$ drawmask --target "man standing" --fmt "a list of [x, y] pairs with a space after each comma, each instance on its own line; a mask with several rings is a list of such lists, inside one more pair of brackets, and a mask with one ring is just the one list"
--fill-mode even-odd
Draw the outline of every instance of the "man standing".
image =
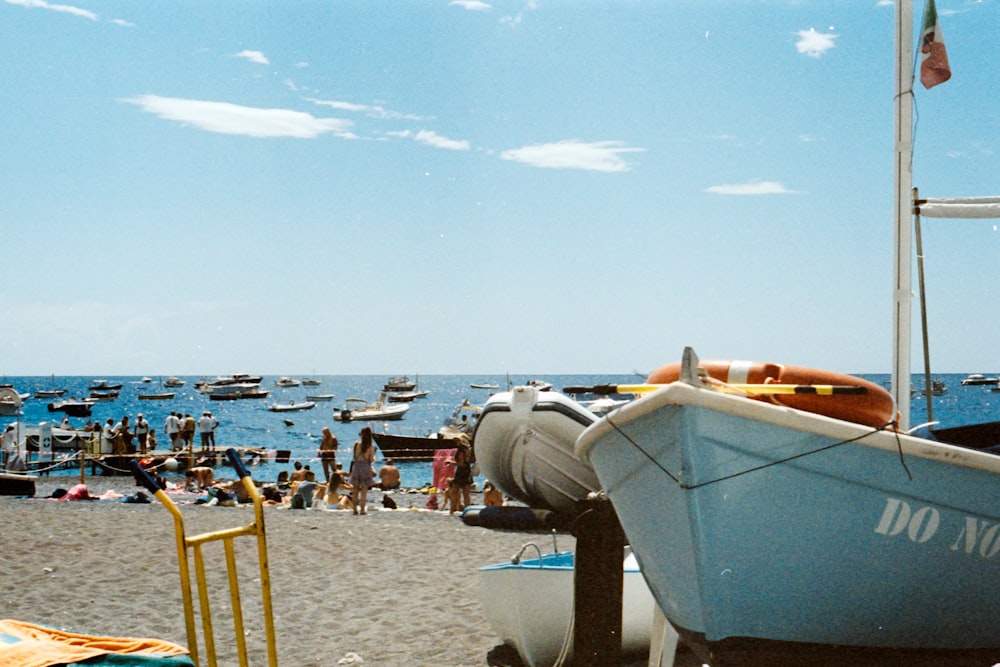
[[209, 449], [214, 451], [215, 447], [214, 431], [218, 424], [217, 420], [212, 416], [210, 412], [205, 411], [197, 423], [200, 432], [202, 449]]
[[133, 431], [138, 443], [138, 450], [141, 455], [145, 455], [147, 452], [147, 441], [149, 430], [149, 424], [144, 418], [143, 414], [139, 412]]
[[180, 430], [180, 422], [176, 413], [172, 411], [166, 419], [164, 429], [168, 436], [170, 441], [171, 451], [175, 451], [178, 449], [178, 445], [177, 441]]

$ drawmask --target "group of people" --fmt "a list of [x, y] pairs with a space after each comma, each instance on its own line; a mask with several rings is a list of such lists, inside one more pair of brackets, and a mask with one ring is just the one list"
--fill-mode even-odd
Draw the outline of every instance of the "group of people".
[[130, 422], [129, 415], [124, 415], [118, 423], [112, 418], [108, 418], [103, 425], [98, 425], [96, 421], [85, 426], [84, 431], [95, 432], [100, 431], [100, 453], [105, 454], [131, 454], [135, 453], [144, 454], [155, 449], [157, 445], [156, 432], [150, 425], [142, 413], [138, 413], [134, 423]]
[[220, 424], [210, 411], [204, 411], [199, 419], [195, 420], [192, 415], [172, 412], [168, 415], [165, 421], [164, 430], [170, 441], [171, 451], [183, 450], [192, 447], [196, 430], [200, 435], [202, 450], [215, 450], [216, 446], [214, 433]]

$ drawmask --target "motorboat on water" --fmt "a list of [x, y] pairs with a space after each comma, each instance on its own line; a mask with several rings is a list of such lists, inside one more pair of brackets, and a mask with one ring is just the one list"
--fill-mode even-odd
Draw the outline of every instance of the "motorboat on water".
[[305, 378], [300, 382], [304, 386], [318, 386], [322, 384], [321, 380], [313, 378]]
[[97, 380], [91, 383], [88, 389], [90, 391], [108, 391], [119, 390], [123, 387], [123, 383], [110, 383], [106, 380], [100, 379], [102, 380]]
[[559, 392], [544, 391], [532, 386], [518, 386], [509, 391], [495, 394], [485, 403], [473, 436], [474, 457], [484, 475], [506, 494], [532, 507], [570, 512], [578, 501], [601, 487], [592, 467], [578, 458], [574, 450], [576, 439], [584, 430], [598, 420], [598, 416], [576, 401]]
[[175, 398], [176, 394], [175, 392], [156, 392], [152, 393], [139, 393], [137, 396], [138, 400], [171, 400]]
[[68, 389], [54, 389], [50, 390], [37, 390], [32, 394], [36, 398], [57, 398], [62, 396], [67, 393]]
[[415, 390], [417, 386], [417, 380], [412, 380], [407, 376], [398, 376], [396, 377], [392, 377], [384, 384], [383, 391], [388, 392], [406, 392]]
[[288, 388], [301, 386], [302, 382], [297, 379], [285, 376], [278, 378], [274, 385], [278, 387]]
[[234, 400], [256, 398], [266, 398], [269, 394], [269, 390], [262, 388], [259, 383], [225, 383], [223, 384], [213, 384], [204, 386], [200, 391], [208, 394], [210, 400]]
[[460, 443], [470, 442], [474, 428], [482, 409], [466, 400], [460, 403], [437, 431], [423, 436], [383, 432], [373, 432], [373, 437], [384, 456], [399, 461], [433, 461], [436, 450], [456, 448]]
[[[536, 543], [527, 543], [508, 561], [479, 568], [483, 607], [488, 621], [495, 634], [505, 643], [513, 647], [527, 667], [553, 667], [565, 650], [566, 658], [571, 658], [573, 638], [575, 555], [570, 551], [555, 551], [543, 554]], [[655, 602], [642, 576], [635, 556], [626, 550], [623, 566], [622, 652], [627, 657], [643, 658], [649, 653]], [[537, 558], [522, 558], [535, 552]]]
[[29, 396], [21, 393], [10, 387], [0, 387], [0, 416], [15, 416], [19, 414], [24, 401]]
[[382, 391], [375, 402], [369, 404], [365, 399], [355, 398], [347, 398], [345, 407], [341, 409], [335, 409], [333, 416], [334, 420], [342, 422], [370, 420], [386, 421], [402, 419], [410, 408], [409, 404], [405, 403], [399, 404], [388, 404], [386, 397], [386, 392]]
[[186, 381], [179, 378], [175, 376], [170, 376], [163, 382], [163, 386], [169, 388], [177, 388], [185, 386]]
[[273, 404], [268, 406], [268, 410], [274, 412], [289, 412], [309, 410], [316, 407], [316, 403], [312, 401], [308, 401], [297, 403], [295, 401], [291, 401], [286, 404]]
[[961, 385], [966, 386], [991, 385], [996, 385], [1000, 379], [997, 377], [988, 377], [982, 374], [970, 374], [961, 381]]
[[429, 395], [430, 391], [428, 390], [413, 390], [413, 391], [390, 393], [387, 396], [389, 402], [413, 402], [415, 399], [424, 398]]
[[321, 402], [331, 401], [337, 396], [331, 392], [327, 394], [315, 394], [307, 395], [306, 399], [310, 401], [323, 401]]
[[92, 399], [84, 399], [82, 400], [72, 399], [53, 402], [48, 404], [47, 408], [49, 412], [64, 412], [67, 416], [78, 417], [90, 417], [91, 415], [93, 406], [96, 401]]

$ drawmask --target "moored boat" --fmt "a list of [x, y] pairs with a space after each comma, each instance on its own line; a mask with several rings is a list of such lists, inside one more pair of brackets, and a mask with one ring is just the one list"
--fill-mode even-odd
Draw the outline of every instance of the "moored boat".
[[960, 381], [963, 386], [994, 385], [998, 383], [998, 377], [988, 377], [982, 374], [970, 374]]
[[391, 393], [387, 395], [388, 402], [411, 402], [419, 398], [424, 398], [430, 394], [429, 390], [414, 390], [414, 391]]
[[175, 398], [176, 393], [172, 392], [160, 392], [156, 393], [139, 393], [137, 396], [138, 400], [170, 400]]
[[422, 436], [383, 432], [374, 432], [373, 437], [384, 456], [399, 461], [433, 461], [436, 450], [456, 448], [460, 443], [468, 443], [482, 408], [473, 405], [466, 399], [459, 405], [436, 432]]
[[297, 403], [295, 401], [291, 401], [286, 404], [273, 404], [268, 406], [268, 410], [274, 412], [288, 412], [309, 410], [316, 407], [316, 403], [312, 401], [308, 401]]
[[[527, 667], [551, 667], [557, 663], [565, 644], [568, 656], [572, 656], [575, 560], [573, 552], [566, 551], [543, 554], [535, 543], [528, 543], [509, 561], [479, 568], [483, 607], [488, 621], [495, 634], [504, 642], [512, 646]], [[649, 650], [655, 602], [643, 578], [634, 555], [628, 553], [623, 562], [623, 585], [622, 650], [626, 657], [645, 657]], [[522, 555], [532, 552], [529, 547], [537, 550], [539, 558], [521, 559]]]
[[403, 418], [410, 407], [407, 403], [391, 405], [386, 402], [386, 392], [381, 392], [378, 399], [373, 404], [359, 398], [346, 398], [347, 405], [341, 409], [335, 409], [333, 416], [334, 420], [343, 422], [369, 420], [398, 420]]
[[175, 376], [170, 376], [164, 381], [163, 386], [169, 388], [176, 388], [183, 387], [187, 382]]
[[580, 460], [573, 450], [577, 437], [599, 418], [594, 413], [562, 393], [542, 390], [532, 386], [517, 386], [510, 391], [495, 394], [485, 403], [473, 436], [474, 456], [483, 474], [506, 494], [533, 507], [571, 512], [577, 501], [600, 488], [597, 477], [590, 465]]
[[385, 384], [382, 391], [389, 392], [402, 392], [413, 391], [417, 386], [417, 381], [408, 379], [408, 376], [399, 376], [395, 377], [391, 377]]

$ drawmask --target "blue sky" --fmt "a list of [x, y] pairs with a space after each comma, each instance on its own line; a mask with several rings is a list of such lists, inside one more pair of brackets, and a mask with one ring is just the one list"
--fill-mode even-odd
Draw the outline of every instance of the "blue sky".
[[[887, 372], [891, 362], [893, 6], [888, 2], [696, 0], [664, 2], [517, 1], [133, 2], [1, 0], [0, 199], [6, 285], [0, 298], [0, 374], [202, 374], [239, 371], [282, 374], [423, 373], [629, 373], [679, 359], [686, 344], [705, 357], [774, 361], [858, 372]], [[1000, 12], [996, 1], [938, 0], [954, 78], [930, 91], [918, 88], [914, 184], [928, 197], [999, 195], [996, 41]], [[1000, 371], [993, 316], [1000, 308], [996, 279], [1000, 238], [992, 221], [929, 221], [924, 225], [934, 371]]]

